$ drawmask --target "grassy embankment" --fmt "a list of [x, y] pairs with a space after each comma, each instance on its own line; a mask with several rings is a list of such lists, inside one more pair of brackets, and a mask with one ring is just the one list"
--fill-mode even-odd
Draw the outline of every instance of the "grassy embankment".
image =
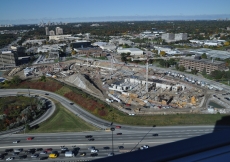
[[71, 112], [63, 107], [60, 103], [55, 103], [56, 107], [56, 109], [55, 111], [49, 119], [44, 122], [40, 124], [39, 123], [39, 128], [35, 129], [31, 129], [31, 130], [27, 132], [31, 133], [47, 133], [66, 132], [75, 132], [92, 131], [97, 130], [97, 128], [87, 123], [80, 118], [75, 115]]

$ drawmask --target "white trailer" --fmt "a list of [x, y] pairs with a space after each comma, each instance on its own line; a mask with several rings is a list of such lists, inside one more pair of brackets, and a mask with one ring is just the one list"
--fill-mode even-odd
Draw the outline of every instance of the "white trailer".
[[73, 157], [74, 155], [72, 151], [66, 151], [65, 153], [65, 157]]

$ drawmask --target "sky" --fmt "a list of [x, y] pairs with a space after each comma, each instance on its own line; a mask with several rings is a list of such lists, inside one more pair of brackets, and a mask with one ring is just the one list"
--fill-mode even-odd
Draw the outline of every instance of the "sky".
[[3, 23], [38, 23], [42, 20], [45, 22], [52, 21], [50, 22], [57, 21], [67, 22], [70, 21], [105, 21], [116, 20], [123, 19], [121, 20], [150, 19], [152, 20], [157, 19], [200, 19], [198, 18], [207, 19], [230, 18], [230, 0], [0, 0], [0, 24]]

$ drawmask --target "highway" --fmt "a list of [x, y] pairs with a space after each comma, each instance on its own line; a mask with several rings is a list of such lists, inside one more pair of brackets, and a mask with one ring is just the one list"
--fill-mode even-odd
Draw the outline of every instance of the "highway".
[[[42, 148], [44, 149], [51, 148], [55, 151], [59, 151], [59, 157], [55, 159], [55, 161], [72, 160], [89, 160], [97, 158], [107, 157], [108, 153], [112, 152], [112, 132], [100, 131], [94, 132], [67, 133], [58, 133], [36, 134], [16, 134], [6, 135], [0, 136], [0, 153], [2, 153], [7, 149], [15, 149], [23, 148], [23, 151], [18, 155], [15, 155], [15, 161], [19, 161], [19, 155], [23, 155], [24, 155], [26, 150], [34, 148]], [[212, 133], [214, 127], [210, 127], [199, 129], [199, 127], [195, 128], [179, 129], [169, 130], [156, 127], [151, 127], [148, 131], [144, 132], [139, 132], [139, 130], [133, 131], [135, 130], [129, 131], [121, 129], [117, 129], [113, 132], [114, 152], [115, 154], [119, 154], [126, 151], [129, 151], [136, 148], [137, 149], [144, 145], [149, 145], [150, 147], [159, 145], [184, 139], [202, 135], [208, 133]], [[81, 148], [74, 158], [65, 158], [64, 154], [60, 153], [60, 147], [60, 146], [64, 146], [71, 150], [75, 147]], [[88, 148], [92, 146], [99, 150], [97, 157], [91, 157]], [[92, 135], [95, 141], [89, 141], [85, 136], [88, 135]], [[30, 158], [31, 154], [28, 154], [26, 160], [37, 161], [38, 159], [34, 158]], [[79, 154], [82, 152], [86, 152], [86, 156], [82, 158]], [[28, 137], [34, 137], [34, 139], [30, 141], [27, 140]], [[110, 148], [108, 150], [102, 149], [106, 146]], [[118, 146], [123, 146], [123, 149], [118, 149]], [[12, 143], [17, 140], [21, 141], [18, 143]], [[12, 156], [11, 155], [10, 151], [6, 157]], [[49, 156], [47, 155], [39, 155], [39, 157]], [[117, 133], [122, 133], [122, 135], [117, 135]], [[158, 134], [158, 136], [153, 136], [153, 134]], [[36, 151], [36, 153], [40, 153], [42, 151]], [[52, 161], [50, 158], [46, 161]]]

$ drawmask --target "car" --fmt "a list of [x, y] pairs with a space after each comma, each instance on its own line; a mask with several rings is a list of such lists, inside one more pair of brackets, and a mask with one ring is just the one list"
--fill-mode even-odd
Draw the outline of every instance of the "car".
[[45, 93], [45, 95], [49, 95], [49, 93]]
[[12, 155], [19, 155], [20, 152], [13, 152]]
[[92, 152], [90, 153], [96, 153], [100, 151], [98, 149], [94, 149], [90, 151]]
[[18, 157], [20, 158], [18, 159], [26, 159], [27, 157], [27, 155], [22, 155]]
[[67, 150], [61, 150], [60, 154], [61, 152], [61, 154], [65, 154], [66, 151], [69, 151]]
[[117, 135], [122, 135], [122, 133], [117, 133]]
[[21, 152], [23, 151], [23, 148], [21, 148], [17, 149]]
[[65, 147], [61, 148], [62, 151], [68, 151], [69, 149]]
[[146, 149], [142, 146], [138, 149], [142, 150]]
[[74, 103], [70, 103], [70, 105], [74, 105]]
[[33, 137], [28, 137], [27, 140], [33, 140], [35, 138]]
[[57, 158], [57, 154], [53, 153], [52, 152], [49, 156], [49, 158]]
[[147, 145], [142, 146], [146, 149], [148, 149], [150, 147]]
[[41, 157], [40, 160], [44, 160], [48, 159], [48, 157]]
[[105, 147], [102, 148], [106, 150], [110, 149], [111, 148], [107, 146]]
[[94, 150], [95, 148], [96, 147], [92, 146], [87, 149], [89, 150]]
[[36, 151], [42, 151], [44, 149], [42, 148], [37, 148]]
[[12, 149], [5, 149], [5, 152], [12, 152], [14, 150]]
[[36, 158], [40, 155], [38, 154], [35, 154], [31, 155], [31, 158]]
[[151, 136], [158, 136], [158, 134], [154, 134]]
[[131, 113], [128, 115], [134, 116], [136, 114]]
[[48, 148], [44, 151], [49, 152], [50, 152], [54, 149], [51, 148]]
[[5, 160], [8, 161], [10, 161], [14, 159], [14, 157], [9, 157]]
[[114, 153], [112, 152], [107, 155], [109, 156], [114, 156]]
[[80, 156], [86, 156], [86, 154], [87, 153], [84, 152], [80, 153]]
[[92, 138], [94, 136], [90, 135], [86, 135], [85, 138]]
[[131, 108], [125, 108], [126, 110], [131, 111]]
[[15, 141], [12, 142], [14, 143], [19, 143], [21, 141], [19, 140]]
[[93, 153], [89, 156], [94, 157], [99, 155], [97, 153]]
[[41, 152], [39, 153], [41, 154], [47, 154], [47, 151], [43, 151]]
[[118, 146], [118, 149], [124, 149], [124, 146]]
[[94, 138], [89, 138], [88, 141], [94, 141]]
[[121, 126], [117, 126], [114, 128], [119, 129], [121, 128]]
[[4, 155], [0, 155], [0, 160], [3, 160], [4, 159]]

